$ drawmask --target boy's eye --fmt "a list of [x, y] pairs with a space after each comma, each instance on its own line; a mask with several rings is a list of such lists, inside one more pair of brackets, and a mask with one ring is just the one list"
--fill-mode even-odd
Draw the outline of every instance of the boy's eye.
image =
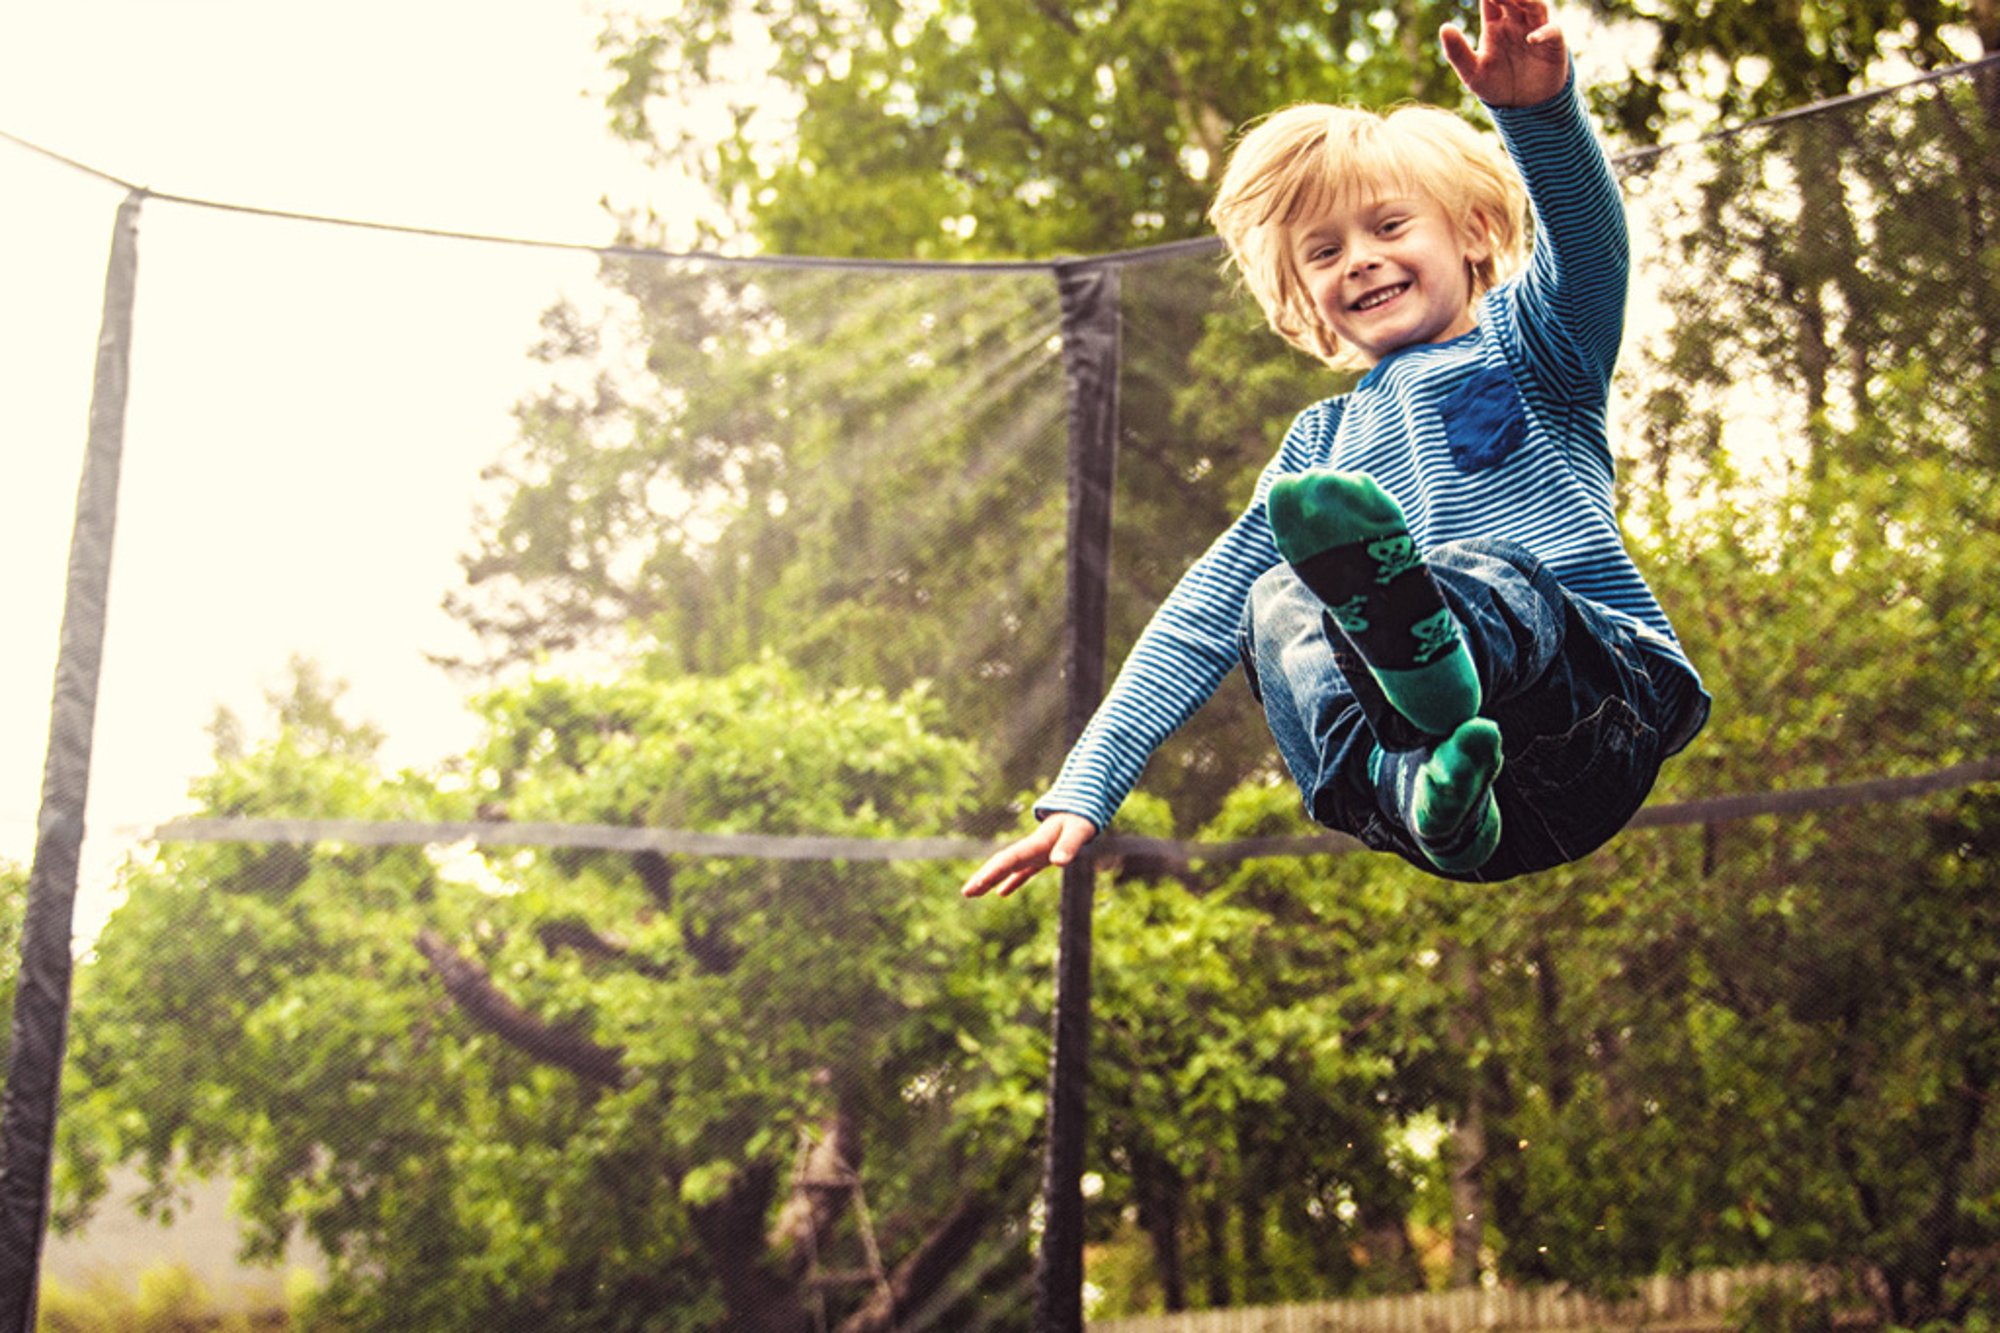
[[1384, 235], [1390, 235], [1402, 229], [1408, 222], [1408, 218], [1399, 216], [1383, 221], [1380, 230]]

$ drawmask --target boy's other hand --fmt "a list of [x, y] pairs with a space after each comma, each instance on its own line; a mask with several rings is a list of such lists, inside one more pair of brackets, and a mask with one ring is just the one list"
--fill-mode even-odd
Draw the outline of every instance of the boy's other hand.
[[1046, 867], [1068, 865], [1099, 830], [1092, 822], [1078, 815], [1059, 812], [1046, 817], [1034, 831], [997, 852], [969, 878], [961, 890], [965, 897], [976, 897], [997, 889], [1000, 896], [1007, 896]]
[[1568, 82], [1569, 58], [1560, 28], [1550, 19], [1548, 6], [1538, 0], [1481, 0], [1479, 45], [1475, 48], [1457, 25], [1445, 26], [1440, 35], [1444, 54], [1470, 91], [1488, 105], [1509, 107], [1534, 106], [1560, 94]]

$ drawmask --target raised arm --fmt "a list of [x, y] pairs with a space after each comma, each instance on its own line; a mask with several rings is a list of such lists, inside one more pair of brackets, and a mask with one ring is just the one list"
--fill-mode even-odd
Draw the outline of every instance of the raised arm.
[[1630, 260], [1622, 197], [1571, 83], [1573, 73], [1566, 45], [1545, 4], [1528, 0], [1482, 0], [1482, 28], [1477, 49], [1454, 27], [1442, 32], [1443, 49], [1469, 89], [1484, 100], [1527, 186], [1536, 222], [1534, 252], [1517, 288], [1516, 314], [1531, 327], [1546, 358], [1537, 363], [1551, 390], [1575, 400], [1601, 399], [1606, 394], [1622, 336]]

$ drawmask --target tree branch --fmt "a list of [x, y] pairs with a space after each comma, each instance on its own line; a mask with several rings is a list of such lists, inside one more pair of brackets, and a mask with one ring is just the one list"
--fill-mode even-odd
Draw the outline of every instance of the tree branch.
[[826, 1117], [802, 1158], [792, 1191], [769, 1234], [768, 1243], [774, 1249], [789, 1253], [794, 1274], [803, 1277], [835, 1222], [853, 1198], [862, 1156], [862, 1137], [858, 1118], [844, 1107]]
[[625, 1077], [622, 1048], [603, 1046], [572, 1030], [558, 1027], [525, 1009], [499, 990], [483, 967], [455, 952], [438, 934], [428, 929], [418, 931], [415, 942], [455, 1003], [474, 1022], [541, 1062], [570, 1072], [592, 1084], [608, 1088], [621, 1086]]
[[618, 964], [651, 979], [662, 979], [671, 975], [673, 969], [663, 964], [636, 954], [629, 948], [602, 934], [581, 920], [565, 919], [545, 922], [537, 928], [537, 937], [551, 955], [566, 949], [585, 957]]
[[1073, 38], [1081, 37], [1081, 29], [1068, 7], [1053, 0], [1036, 0], [1036, 8], [1047, 20]]
[[745, 1333], [803, 1333], [812, 1326], [802, 1296], [804, 1289], [774, 1266], [762, 1226], [777, 1185], [777, 1172], [767, 1163], [756, 1163], [740, 1171], [723, 1197], [712, 1203], [690, 1209], [691, 1225], [714, 1269], [725, 1307], [725, 1327]]
[[670, 911], [673, 903], [675, 878], [671, 863], [662, 853], [648, 850], [635, 853], [633, 857], [634, 868], [645, 890], [662, 911]]
[[838, 1333], [892, 1333], [899, 1320], [932, 1296], [967, 1257], [997, 1210], [992, 1200], [981, 1194], [963, 1198], [928, 1236], [890, 1273], [887, 1285], [839, 1325]]
[[[683, 942], [689, 954], [704, 973], [710, 975], [725, 975], [732, 971], [740, 960], [739, 953], [728, 945], [720, 926], [699, 933], [683, 918]], [[675, 876], [672, 864], [665, 855], [651, 850], [634, 853], [633, 865], [647, 893], [663, 911], [671, 911], [674, 903]]]

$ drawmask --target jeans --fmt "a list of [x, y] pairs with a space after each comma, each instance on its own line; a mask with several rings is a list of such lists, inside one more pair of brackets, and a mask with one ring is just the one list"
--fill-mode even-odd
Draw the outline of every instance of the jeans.
[[1523, 546], [1504, 540], [1450, 542], [1426, 551], [1424, 559], [1461, 628], [1482, 688], [1482, 713], [1501, 729], [1503, 764], [1493, 789], [1503, 825], [1495, 854], [1474, 871], [1446, 872], [1424, 857], [1408, 827], [1416, 773], [1436, 743], [1396, 712], [1327, 616], [1325, 607], [1284, 564], [1266, 573], [1252, 588], [1242, 624], [1241, 659], [1281, 755], [1315, 820], [1447, 878], [1494, 882], [1578, 859], [1611, 838], [1644, 803], [1672, 738], [1681, 744], [1701, 723], [1685, 713], [1708, 704], [1685, 667], [1645, 648], [1636, 635], [1589, 600], [1572, 595]]

